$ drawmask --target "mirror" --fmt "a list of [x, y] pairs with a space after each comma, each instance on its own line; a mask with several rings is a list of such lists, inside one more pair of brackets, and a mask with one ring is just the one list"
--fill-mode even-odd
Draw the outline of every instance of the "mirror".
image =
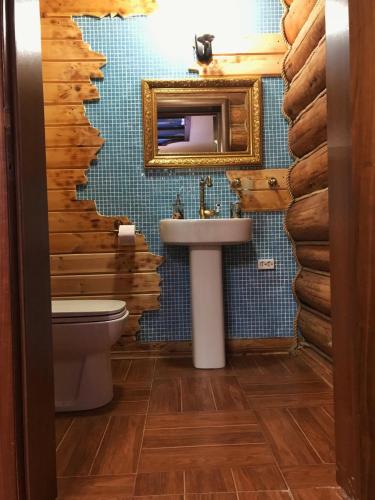
[[261, 82], [259, 78], [236, 79], [196, 79], [171, 81], [159, 80], [142, 80], [145, 167], [178, 168], [231, 166], [261, 164], [261, 126], [260, 122], [261, 110]]

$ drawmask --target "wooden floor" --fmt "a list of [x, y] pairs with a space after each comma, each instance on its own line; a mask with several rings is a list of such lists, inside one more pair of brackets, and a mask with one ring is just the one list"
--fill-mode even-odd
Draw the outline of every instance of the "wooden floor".
[[218, 370], [194, 370], [190, 359], [143, 359], [114, 361], [115, 400], [104, 409], [72, 415], [59, 415], [56, 420], [57, 452], [59, 499], [82, 499], [123, 500], [133, 498], [145, 499], [186, 500], [205, 499], [238, 500], [327, 500], [343, 498], [335, 482], [334, 432], [331, 373], [330, 366], [310, 351], [305, 351], [296, 356], [277, 355], [232, 357], [226, 369]]

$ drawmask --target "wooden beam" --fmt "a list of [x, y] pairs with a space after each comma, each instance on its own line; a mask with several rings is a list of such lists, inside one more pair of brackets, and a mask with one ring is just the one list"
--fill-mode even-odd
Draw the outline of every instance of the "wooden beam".
[[327, 144], [323, 144], [313, 151], [296, 162], [290, 170], [289, 179], [290, 188], [293, 196], [297, 198], [325, 188], [328, 186], [328, 155]]
[[301, 266], [315, 270], [329, 272], [330, 268], [330, 249], [328, 244], [324, 245], [320, 244], [309, 244], [304, 243], [296, 245], [296, 252], [297, 258]]
[[103, 17], [109, 15], [113, 16], [116, 15], [123, 17], [134, 15], [144, 15], [151, 14], [157, 7], [157, 0], [41, 0], [40, 7], [42, 17], [59, 16], [81, 16], [85, 15], [99, 17]]
[[302, 110], [306, 108], [326, 87], [326, 46], [324, 37], [311, 54], [302, 68], [292, 81], [288, 90], [284, 97], [284, 102], [283, 106], [285, 114], [291, 119], [294, 120]]
[[294, 0], [289, 9], [284, 19], [283, 26], [285, 36], [289, 44], [293, 44], [293, 43], [307, 20], [317, 0]]
[[214, 57], [221, 55], [259, 54], [285, 54], [287, 50], [287, 46], [281, 33], [264, 33], [260, 34], [254, 34], [245, 36], [240, 40], [237, 39], [232, 42], [231, 38], [226, 36], [223, 40], [215, 39], [213, 45]]
[[325, 33], [325, 0], [318, 0], [307, 21], [299, 33], [284, 61], [284, 74], [289, 83], [301, 69], [312, 52], [324, 35]]
[[207, 66], [202, 66], [200, 65], [196, 67], [202, 77], [220, 77], [247, 76], [252, 74], [256, 74], [266, 76], [280, 76], [282, 69], [283, 54], [243, 54], [241, 55], [227, 55], [215, 57], [211, 63]]
[[330, 319], [328, 317], [318, 313], [313, 310], [302, 307], [298, 317], [298, 326], [302, 335], [307, 341], [321, 349], [325, 353], [330, 356], [332, 356], [332, 328]]
[[330, 281], [330, 276], [327, 274], [317, 273], [302, 269], [295, 281], [295, 289], [297, 296], [302, 303], [319, 312], [329, 316], [331, 312]]
[[286, 226], [293, 239], [297, 241], [328, 241], [329, 237], [328, 195], [328, 188], [298, 200], [293, 203], [286, 214]]
[[297, 118], [289, 130], [289, 145], [291, 150], [296, 157], [300, 158], [312, 151], [327, 140], [327, 99], [325, 91], [307, 107]]

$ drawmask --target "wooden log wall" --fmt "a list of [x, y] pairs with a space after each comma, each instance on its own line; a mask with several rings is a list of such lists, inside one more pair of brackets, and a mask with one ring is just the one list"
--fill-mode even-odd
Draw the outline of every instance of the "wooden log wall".
[[286, 215], [286, 226], [295, 244], [297, 259], [301, 267], [295, 282], [295, 292], [300, 304], [298, 315], [298, 326], [303, 338], [327, 354], [332, 355], [332, 336], [331, 323], [329, 230], [328, 205], [327, 111], [326, 86], [325, 72], [326, 64], [325, 19], [325, 0], [293, 0], [283, 20], [284, 35], [290, 46], [283, 65], [283, 74], [286, 81], [286, 92], [284, 98], [284, 111], [289, 120], [289, 147], [296, 159], [289, 172], [288, 180], [293, 201]]
[[114, 225], [117, 218], [126, 224], [130, 223], [127, 217], [106, 217], [98, 214], [94, 200], [77, 201], [76, 185], [88, 182], [85, 173], [105, 141], [98, 130], [91, 126], [86, 116], [83, 103], [99, 99], [99, 93], [90, 78], [102, 78], [101, 66], [106, 62], [105, 56], [92, 50], [84, 41], [79, 27], [74, 23], [72, 16], [85, 14], [100, 16], [111, 14], [126, 15], [148, 13], [155, 7], [155, 0], [100, 0], [43, 0], [41, 4], [41, 12], [45, 124], [51, 266], [51, 285], [53, 297], [78, 299], [84, 297], [126, 300], [130, 315], [120, 344], [135, 343], [135, 336], [139, 328], [139, 320], [143, 312], [159, 308], [160, 279], [156, 269], [162, 263], [162, 258], [149, 252], [148, 246], [143, 235], [137, 235], [135, 246], [119, 248]]

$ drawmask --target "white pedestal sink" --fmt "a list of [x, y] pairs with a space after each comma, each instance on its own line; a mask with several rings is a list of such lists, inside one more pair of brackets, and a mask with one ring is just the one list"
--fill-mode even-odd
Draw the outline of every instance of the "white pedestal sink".
[[252, 219], [165, 219], [160, 221], [160, 233], [161, 239], [165, 244], [189, 246], [190, 254], [190, 272], [192, 315], [193, 360], [195, 368], [221, 368], [225, 366], [225, 341], [222, 272], [222, 245], [229, 245], [250, 242], [252, 233]]

